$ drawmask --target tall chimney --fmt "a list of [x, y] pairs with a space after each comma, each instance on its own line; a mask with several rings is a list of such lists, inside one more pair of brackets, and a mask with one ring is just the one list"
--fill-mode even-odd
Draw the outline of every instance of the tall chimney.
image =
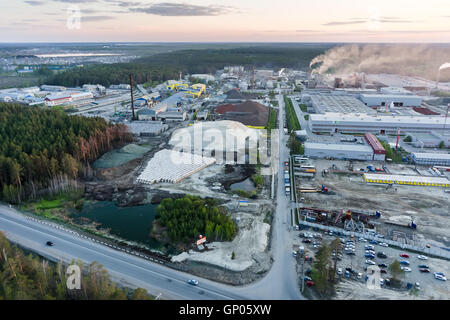
[[130, 83], [131, 99], [132, 116], [132, 121], [134, 121], [136, 119], [135, 116], [134, 102], [133, 89], [132, 76], [130, 73], [129, 78]]

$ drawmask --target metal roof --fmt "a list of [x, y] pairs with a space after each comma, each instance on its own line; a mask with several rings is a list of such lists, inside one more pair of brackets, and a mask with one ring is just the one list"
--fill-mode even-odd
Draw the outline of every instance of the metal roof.
[[438, 153], [412, 153], [413, 156], [417, 159], [438, 159], [438, 160], [442, 159], [446, 159], [450, 160], [450, 154]]
[[402, 182], [407, 184], [410, 183], [437, 184], [449, 185], [450, 181], [446, 178], [440, 177], [427, 176], [409, 175], [400, 175], [378, 174], [373, 174], [365, 173], [364, 178], [370, 182], [375, 182], [379, 181], [382, 183], [395, 183]]
[[341, 151], [366, 152], [372, 153], [373, 151], [371, 147], [365, 145], [351, 144], [331, 144], [321, 143], [309, 142], [305, 142], [305, 148], [319, 149], [330, 150]]

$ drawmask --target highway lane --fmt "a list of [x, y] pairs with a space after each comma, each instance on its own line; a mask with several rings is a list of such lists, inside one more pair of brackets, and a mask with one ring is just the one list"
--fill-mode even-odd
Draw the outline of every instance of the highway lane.
[[[171, 269], [160, 264], [151, 262], [135, 256], [121, 252], [61, 230], [28, 219], [6, 206], [0, 206], [0, 230], [4, 232], [10, 240], [19, 243], [25, 247], [49, 258], [70, 262], [75, 259], [88, 263], [96, 261], [104, 266], [115, 280], [137, 287], [142, 287], [154, 294], [162, 293], [161, 299], [199, 299], [203, 300], [210, 299], [218, 299], [222, 300], [231, 299], [251, 299], [251, 296], [242, 296], [232, 292], [233, 288], [204, 279], [199, 279], [199, 286], [195, 287], [187, 284], [187, 280], [194, 277], [185, 273]], [[48, 247], [44, 244], [49, 240], [55, 243], [55, 247]]]

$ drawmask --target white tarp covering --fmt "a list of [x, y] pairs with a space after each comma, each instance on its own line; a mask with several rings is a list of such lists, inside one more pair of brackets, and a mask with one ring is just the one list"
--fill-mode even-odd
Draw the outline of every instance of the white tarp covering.
[[156, 153], [152, 159], [148, 162], [147, 166], [137, 179], [138, 182], [149, 184], [163, 182], [176, 183], [189, 176], [215, 163], [217, 159], [204, 157], [198, 155], [187, 153], [164, 149]]

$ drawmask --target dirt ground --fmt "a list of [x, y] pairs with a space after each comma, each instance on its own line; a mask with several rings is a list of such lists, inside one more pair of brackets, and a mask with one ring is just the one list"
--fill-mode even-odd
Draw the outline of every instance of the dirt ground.
[[[364, 181], [362, 175], [354, 175], [335, 173], [322, 177], [321, 172], [325, 169], [329, 169], [334, 164], [340, 169], [346, 169], [348, 161], [313, 159], [312, 164], [316, 166], [318, 173], [314, 179], [301, 179], [301, 183], [304, 187], [324, 185], [335, 194], [327, 195], [318, 193], [301, 195], [305, 198], [304, 206], [331, 210], [360, 209], [374, 211], [378, 210], [382, 213], [380, 223], [392, 217], [404, 216], [413, 218], [417, 225], [417, 230], [413, 233], [416, 240], [425, 239], [436, 245], [450, 247], [450, 194], [444, 192], [444, 188], [438, 187], [395, 185], [394, 188], [386, 189], [387, 185], [379, 185], [369, 184]], [[388, 168], [392, 173], [407, 174], [417, 174], [412, 165], [388, 164]], [[389, 228], [393, 228], [382, 223], [377, 226], [377, 231], [386, 234]], [[353, 162], [355, 171], [368, 165], [364, 162]], [[406, 232], [410, 232], [407, 228], [397, 227]]]

